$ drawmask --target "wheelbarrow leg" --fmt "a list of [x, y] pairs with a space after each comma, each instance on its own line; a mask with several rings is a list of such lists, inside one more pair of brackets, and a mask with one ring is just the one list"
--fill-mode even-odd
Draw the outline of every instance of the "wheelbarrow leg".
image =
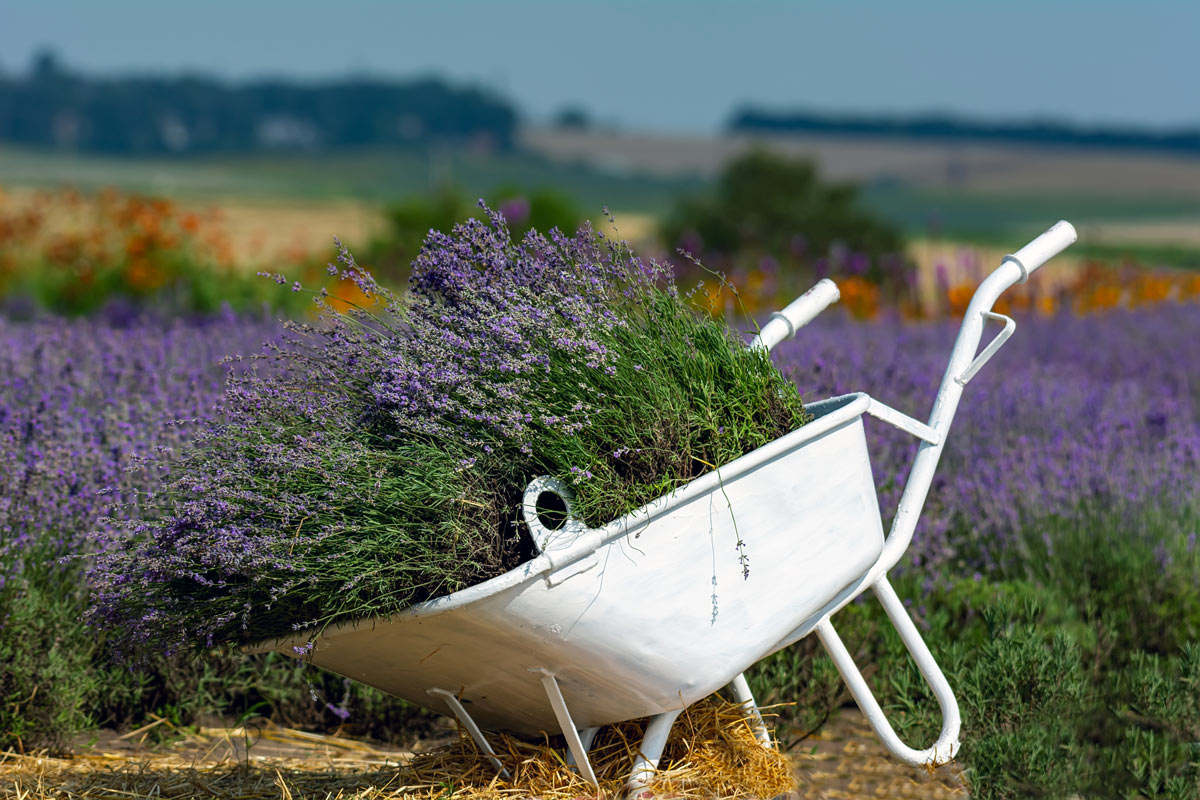
[[[599, 727], [591, 727], [577, 731], [579, 736], [584, 753], [589, 751], [594, 740], [600, 729]], [[568, 750], [566, 762], [570, 767], [576, 764], [574, 753]]]
[[961, 723], [958, 705], [950, 687], [899, 598], [884, 575], [871, 586], [877, 597], [937, 700], [943, 716], [942, 730], [936, 742], [929, 748], [919, 751], [905, 745], [894, 731], [843, 643], [827, 618], [815, 627], [818, 637], [833, 660], [846, 685], [881, 742], [896, 757], [908, 764], [936, 766], [951, 761], [959, 747], [958, 735]]
[[679, 709], [654, 716], [649, 723], [627, 784], [627, 791], [634, 792], [645, 787], [656, 771], [672, 725], [683, 709]]
[[[595, 787], [599, 788], [597, 779], [587, 755], [587, 748], [581, 739], [579, 731], [574, 725], [554, 673], [539, 667], [529, 669], [532, 673], [539, 674], [549, 700], [569, 749], [582, 776]], [[588, 729], [593, 732], [588, 737], [588, 747], [596, 729]]]
[[728, 686], [734, 696], [735, 701], [743, 707], [758, 741], [765, 747], [771, 748], [770, 734], [762, 717], [744, 674], [740, 673]]
[[468, 732], [478, 747], [504, 779], [511, 780], [511, 776], [496, 755], [495, 751], [486, 739], [478, 726], [457, 697], [450, 691], [436, 688], [427, 690], [427, 694], [441, 698], [447, 703], [458, 720]]

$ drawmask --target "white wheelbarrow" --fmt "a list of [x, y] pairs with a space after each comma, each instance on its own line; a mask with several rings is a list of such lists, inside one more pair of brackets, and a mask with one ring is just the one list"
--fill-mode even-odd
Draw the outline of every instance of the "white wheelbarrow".
[[[937, 765], [955, 756], [961, 719], [953, 693], [886, 576], [910, 542], [963, 388], [1015, 330], [1013, 319], [990, 311], [1000, 294], [1076, 240], [1071, 224], [1060, 222], [1000, 265], [979, 287], [966, 313], [928, 423], [922, 423], [860, 392], [809, 404], [814, 421], [597, 530], [573, 518], [569, 488], [551, 479], [537, 478], [526, 489], [522, 511], [539, 555], [498, 577], [392, 616], [339, 625], [322, 632], [308, 656], [316, 665], [427, 707], [454, 714], [499, 771], [504, 770], [480, 728], [506, 729], [529, 734], [560, 729], [581, 775], [597, 784], [587, 753], [598, 726], [652, 716], [629, 785], [643, 785], [656, 769], [671, 725], [682, 709], [728, 684], [750, 712], [765, 745], [770, 745], [742, 671], [815, 631], [886, 749], [906, 763]], [[940, 704], [944, 722], [936, 743], [921, 751], [899, 740], [830, 622], [836, 612], [867, 589], [874, 591]], [[863, 427], [866, 413], [916, 436], [921, 442], [889, 534], [885, 540]], [[750, 346], [770, 349], [838, 298], [837, 288], [827, 279], [771, 318]], [[976, 356], [986, 321], [1001, 321], [1005, 328]], [[260, 647], [293, 655], [310, 634]], [[566, 509], [566, 522], [555, 528], [542, 510], [557, 503]], [[747, 577], [738, 558], [743, 539], [754, 567]]]

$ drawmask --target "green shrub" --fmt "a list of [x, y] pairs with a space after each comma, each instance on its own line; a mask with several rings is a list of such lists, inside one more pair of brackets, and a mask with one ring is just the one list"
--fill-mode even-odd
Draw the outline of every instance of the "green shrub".
[[155, 713], [180, 726], [253, 718], [269, 719], [276, 724], [308, 730], [332, 731], [339, 728], [354, 735], [367, 735], [381, 740], [410, 742], [433, 724], [434, 715], [377, 690], [277, 653], [253, 655], [218, 649], [199, 657], [158, 658], [135, 670], [102, 665], [98, 669], [106, 678], [90, 703], [93, 724], [118, 728], [136, 727]]
[[56, 570], [44, 548], [30, 549], [29, 560], [19, 572], [6, 567], [0, 573], [11, 577], [0, 585], [0, 749], [13, 747], [24, 750], [43, 747], [58, 749], [64, 746], [71, 734], [88, 726], [92, 720], [90, 705], [99, 685], [92, 667], [95, 651], [94, 638], [81, 622], [82, 599], [69, 596], [69, 581], [61, 579], [62, 570]]
[[1194, 508], [1166, 504], [1134, 509], [1086, 507], [1073, 517], [1049, 516], [1025, 527], [1022, 537], [1024, 555], [1003, 569], [1007, 575], [1026, 578], [1040, 586], [1051, 587], [1077, 614], [1096, 639], [1091, 644], [1096, 661], [1123, 667], [1137, 651], [1167, 655], [1177, 654], [1185, 643], [1200, 640], [1200, 555], [1195, 536], [1200, 529], [1200, 513]]
[[1200, 643], [1187, 643], [1178, 655], [1160, 656], [1136, 651], [1125, 668], [1109, 676], [1103, 688], [1105, 702], [1117, 724], [1118, 738], [1110, 738], [1105, 753], [1104, 769], [1126, 788], [1126, 795], [1153, 798], [1192, 798], [1200, 794]]

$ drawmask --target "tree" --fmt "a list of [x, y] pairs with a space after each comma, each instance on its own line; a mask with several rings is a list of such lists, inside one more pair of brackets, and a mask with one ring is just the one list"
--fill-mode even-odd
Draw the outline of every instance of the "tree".
[[680, 200], [662, 227], [663, 238], [670, 247], [684, 247], [707, 261], [727, 264], [744, 255], [770, 256], [782, 262], [824, 256], [837, 249], [877, 257], [901, 251], [904, 243], [898, 230], [878, 219], [860, 206], [856, 188], [851, 184], [822, 182], [812, 162], [782, 157], [763, 150], [754, 150], [728, 163], [711, 193]]

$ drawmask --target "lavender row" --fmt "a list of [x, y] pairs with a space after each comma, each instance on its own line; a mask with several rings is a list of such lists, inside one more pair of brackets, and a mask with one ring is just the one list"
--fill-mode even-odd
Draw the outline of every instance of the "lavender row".
[[[1149, 502], [1197, 500], [1200, 462], [1200, 306], [1163, 305], [1147, 310], [1021, 319], [1015, 336], [967, 388], [912, 549], [913, 560], [938, 564], [971, 558], [984, 570], [1012, 544], [1013, 532], [1030, 520], [1051, 513], [1069, 513], [1088, 501], [1119, 507]], [[139, 325], [119, 329], [91, 320], [15, 324], [0, 320], [0, 455], [6, 467], [0, 479], [0, 561], [38, 540], [57, 553], [85, 552], [95, 545], [87, 537], [112, 533], [103, 520], [106, 505], [117, 502], [116, 514], [127, 517], [139, 491], [153, 490], [162, 475], [130, 468], [185, 444], [193, 425], [174, 421], [209, 418], [223, 391], [222, 355], [254, 351], [275, 334], [275, 323], [232, 317], [204, 325]], [[921, 419], [927, 415], [957, 330], [953, 322], [916, 325], [890, 319], [863, 324], [832, 315], [815, 322], [777, 349], [777, 361], [810, 399], [859, 389]], [[884, 514], [896, 505], [915, 449], [911, 438], [873, 421], [868, 430]]]
[[266, 340], [276, 337], [276, 322], [229, 316], [202, 323], [140, 323], [116, 327], [99, 320], [48, 320], [19, 324], [0, 319], [0, 463], [0, 568], [7, 564], [9, 579], [32, 548], [46, 561], [61, 555], [93, 552], [114, 531], [106, 516], [127, 517], [135, 511], [141, 493], [154, 490], [162, 479], [161, 471], [136, 468], [146, 460], [159, 460], [186, 444], [196, 421], [210, 418], [224, 391], [225, 370], [218, 362], [229, 353], [258, 351]]
[[[1165, 304], [1141, 310], [1117, 310], [1081, 317], [1070, 313], [1019, 319], [1016, 334], [966, 388], [910, 554], [915, 564], [953, 564], [986, 571], [1018, 544], [1013, 533], [1051, 514], [1071, 515], [1089, 503], [1114, 512], [1147, 504], [1194, 503], [1200, 494], [1200, 305]], [[862, 324], [832, 314], [813, 323], [776, 349], [776, 363], [798, 384], [807, 400], [859, 390], [920, 419], [927, 418], [959, 327], [956, 321], [912, 325], [893, 318]], [[884, 518], [896, 507], [915, 452], [914, 439], [873, 420], [867, 427]]]

